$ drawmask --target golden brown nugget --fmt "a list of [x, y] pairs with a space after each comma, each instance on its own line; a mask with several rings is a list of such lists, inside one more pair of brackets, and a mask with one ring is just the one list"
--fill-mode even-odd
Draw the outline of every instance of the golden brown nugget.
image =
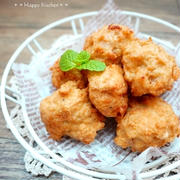
[[40, 108], [41, 118], [45, 125], [47, 130], [52, 138], [55, 140], [60, 140], [62, 136], [66, 135], [78, 140], [86, 144], [91, 143], [95, 138], [96, 132], [104, 127], [104, 117], [94, 108], [92, 106], [88, 98], [88, 88], [82, 89], [77, 89], [77, 82], [69, 81], [64, 84], [56, 91], [50, 96], [41, 101]]
[[101, 72], [89, 72], [88, 74], [89, 88], [89, 97], [92, 103], [104, 116], [109, 117], [115, 117], [118, 115], [124, 115], [128, 106], [127, 87], [127, 85], [124, 79], [122, 69], [119, 65], [118, 65], [113, 64], [106, 67], [105, 71]]
[[169, 55], [163, 48], [153, 42], [151, 38], [148, 40], [137, 40], [129, 41], [124, 47], [122, 62], [125, 75], [124, 77], [131, 89], [132, 96], [139, 96], [147, 94], [151, 94], [155, 96], [158, 96], [168, 90], [172, 89], [174, 81], [177, 80], [180, 75], [180, 71], [175, 62], [174, 57]]
[[129, 107], [126, 114], [124, 118], [118, 117], [116, 119], [117, 123], [117, 128], [115, 140], [114, 140], [116, 144], [124, 148], [130, 147], [134, 151], [142, 152], [142, 151], [151, 146], [156, 147], [160, 147], [165, 145], [165, 144], [174, 140], [174, 138], [180, 135], [180, 121], [173, 111], [171, 106], [164, 101], [159, 97], [146, 96], [144, 97], [140, 97], [136, 99], [134, 98], [129, 100]]
[[104, 62], [108, 65], [109, 64], [119, 64], [122, 56], [122, 50], [121, 46], [123, 45], [124, 41], [130, 40], [135, 37], [134, 36], [133, 31], [128, 28], [128, 27], [116, 24], [110, 24], [112, 25], [107, 25], [98, 30], [97, 32], [93, 32], [91, 35], [86, 38], [84, 46], [84, 50], [88, 51], [91, 55], [91, 59], [97, 59]]
[[86, 86], [87, 82], [87, 80], [85, 76], [83, 76], [82, 72], [77, 69], [73, 69], [69, 71], [65, 72], [61, 71], [60, 67], [59, 66], [59, 61], [58, 59], [50, 69], [52, 72], [52, 82], [53, 86], [57, 89], [61, 87], [60, 86], [68, 81], [76, 81], [77, 83], [79, 88], [84, 88]]

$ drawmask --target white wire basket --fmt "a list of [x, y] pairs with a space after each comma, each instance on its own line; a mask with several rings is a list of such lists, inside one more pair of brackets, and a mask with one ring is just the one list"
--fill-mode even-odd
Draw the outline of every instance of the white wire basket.
[[[89, 12], [87, 13], [79, 14], [59, 20], [53, 23], [46, 26], [35, 33], [24, 41], [18, 48], [14, 53], [10, 59], [5, 69], [2, 77], [1, 88], [1, 105], [4, 116], [7, 123], [12, 132], [21, 145], [36, 159], [40, 161], [44, 164], [51, 168], [55, 171], [70, 177], [74, 179], [83, 180], [106, 179], [126, 179], [125, 175], [105, 172], [99, 172], [87, 169], [73, 164], [67, 161], [63, 158], [55, 153], [50, 148], [46, 146], [38, 136], [34, 130], [27, 115], [24, 98], [21, 94], [12, 88], [7, 85], [13, 63], [17, 61], [19, 55], [23, 53], [27, 49], [31, 52], [31, 56], [36, 55], [36, 51], [34, 50], [33, 46], [37, 48], [38, 51], [43, 52], [43, 48], [37, 40], [41, 36], [46, 32], [52, 29], [57, 27], [61, 27], [65, 23], [70, 23], [72, 32], [78, 39], [82, 35], [81, 33], [84, 28], [84, 19], [87, 19], [97, 14], [97, 12]], [[8, 109], [7, 100], [19, 105], [22, 108], [24, 120], [29, 132], [35, 141], [39, 146], [42, 149], [39, 151], [29, 144], [28, 139], [24, 138], [16, 127], [10, 116], [10, 109]], [[140, 172], [139, 177], [142, 179], [150, 179], [157, 176], [170, 171], [180, 166], [180, 160], [174, 161], [170, 165], [154, 170], [146, 171], [161, 164], [168, 159], [164, 157], [153, 161], [145, 165], [142, 172]], [[169, 28], [171, 31], [180, 35], [180, 28], [170, 23], [160, 19], [154, 17], [139, 13], [126, 11], [122, 11], [122, 14], [127, 15], [130, 19], [134, 19], [135, 23], [135, 33], [139, 29], [141, 25], [141, 21], [148, 22], [153, 22]], [[172, 45], [174, 44], [169, 44], [157, 37], [153, 36], [153, 40], [160, 43], [166, 47], [170, 50], [175, 52], [180, 48], [180, 44]], [[162, 180], [176, 180], [180, 179], [180, 174], [176, 174], [163, 178], [159, 178]], [[144, 38], [150, 35], [143, 33]], [[77, 28], [77, 22], [80, 29]], [[47, 158], [48, 154], [51, 158]]]

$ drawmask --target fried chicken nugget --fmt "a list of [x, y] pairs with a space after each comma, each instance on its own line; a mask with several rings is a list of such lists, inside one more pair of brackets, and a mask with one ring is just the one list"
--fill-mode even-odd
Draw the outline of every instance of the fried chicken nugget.
[[50, 69], [52, 72], [52, 82], [53, 86], [57, 89], [61, 87], [60, 86], [68, 81], [76, 81], [78, 83], [78, 87], [80, 88], [84, 88], [86, 86], [87, 80], [85, 77], [86, 76], [83, 76], [82, 72], [76, 69], [73, 69], [69, 71], [65, 72], [61, 71], [60, 67], [59, 66], [59, 61], [58, 59]]
[[122, 68], [118, 65], [113, 64], [106, 67], [105, 71], [101, 72], [89, 72], [88, 74], [89, 88], [89, 97], [91, 101], [95, 106], [104, 116], [109, 117], [115, 117], [118, 115], [124, 115], [128, 106], [127, 87], [127, 85], [123, 77], [123, 75]]
[[47, 130], [52, 138], [55, 140], [60, 140], [62, 136], [66, 135], [78, 140], [86, 144], [91, 143], [94, 139], [96, 135], [96, 131], [101, 130], [104, 126], [104, 117], [94, 108], [92, 106], [88, 98], [88, 88], [82, 89], [78, 89], [77, 82], [69, 81], [64, 84], [56, 91], [50, 96], [41, 101], [40, 106], [40, 110], [41, 118], [45, 125]]
[[132, 96], [139, 96], [147, 94], [151, 94], [155, 96], [158, 96], [168, 90], [172, 90], [173, 83], [180, 75], [180, 70], [176, 65], [174, 57], [169, 55], [163, 48], [153, 42], [151, 38], [148, 40], [141, 40], [137, 39], [132, 41], [129, 41], [124, 47], [123, 55], [122, 59], [123, 69], [125, 73], [125, 79], [128, 83], [131, 89]]
[[84, 46], [84, 50], [88, 51], [91, 55], [92, 60], [93, 59], [97, 59], [104, 62], [108, 65], [109, 64], [119, 64], [122, 56], [122, 50], [121, 46], [123, 45], [124, 41], [130, 40], [134, 38], [134, 34], [133, 31], [128, 28], [128, 27], [116, 24], [110, 24], [112, 25], [107, 25], [100, 29], [96, 32], [94, 32], [89, 36], [86, 38]]
[[134, 151], [142, 152], [142, 151], [151, 146], [155, 147], [159, 147], [163, 146], [167, 143], [173, 141], [174, 138], [180, 135], [180, 121], [173, 111], [170, 105], [163, 100], [159, 97], [147, 96], [143, 96], [145, 97], [140, 97], [136, 99], [134, 98], [129, 100], [129, 107], [126, 114], [123, 118], [119, 117], [116, 118], [118, 124], [117, 127], [116, 135], [115, 139], [115, 143], [123, 148], [129, 147]]

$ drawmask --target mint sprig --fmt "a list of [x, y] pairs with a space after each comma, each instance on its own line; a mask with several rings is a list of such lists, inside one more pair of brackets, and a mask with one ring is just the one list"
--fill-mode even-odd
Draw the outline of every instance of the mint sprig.
[[76, 52], [72, 50], [67, 50], [61, 57], [59, 64], [62, 71], [68, 71], [75, 68], [81, 70], [99, 71], [104, 71], [106, 67], [105, 63], [97, 60], [90, 60], [90, 54], [86, 51], [82, 51], [79, 53]]

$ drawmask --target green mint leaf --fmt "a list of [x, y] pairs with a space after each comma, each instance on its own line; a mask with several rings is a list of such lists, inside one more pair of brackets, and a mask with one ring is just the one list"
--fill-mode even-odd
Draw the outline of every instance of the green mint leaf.
[[77, 58], [73, 61], [78, 64], [82, 64], [88, 61], [89, 61], [90, 57], [90, 54], [86, 51], [81, 51], [77, 56]]
[[86, 69], [84, 70], [97, 71], [104, 71], [104, 70], [106, 67], [105, 63], [97, 60], [89, 60], [90, 58], [90, 54], [86, 51], [82, 51], [79, 53], [76, 52], [72, 50], [67, 50], [61, 57], [59, 64], [61, 70], [64, 71], [68, 71], [74, 68], [81, 70]]
[[89, 61], [81, 65], [76, 67], [77, 69], [81, 70], [86, 69], [84, 70], [97, 71], [104, 71], [106, 67], [105, 63], [97, 60], [89, 60]]
[[78, 54], [78, 53], [72, 50], [67, 50], [61, 57], [59, 64], [60, 65], [60, 69], [63, 71], [68, 71], [76, 67], [76, 63], [74, 63], [74, 60], [77, 58]]

